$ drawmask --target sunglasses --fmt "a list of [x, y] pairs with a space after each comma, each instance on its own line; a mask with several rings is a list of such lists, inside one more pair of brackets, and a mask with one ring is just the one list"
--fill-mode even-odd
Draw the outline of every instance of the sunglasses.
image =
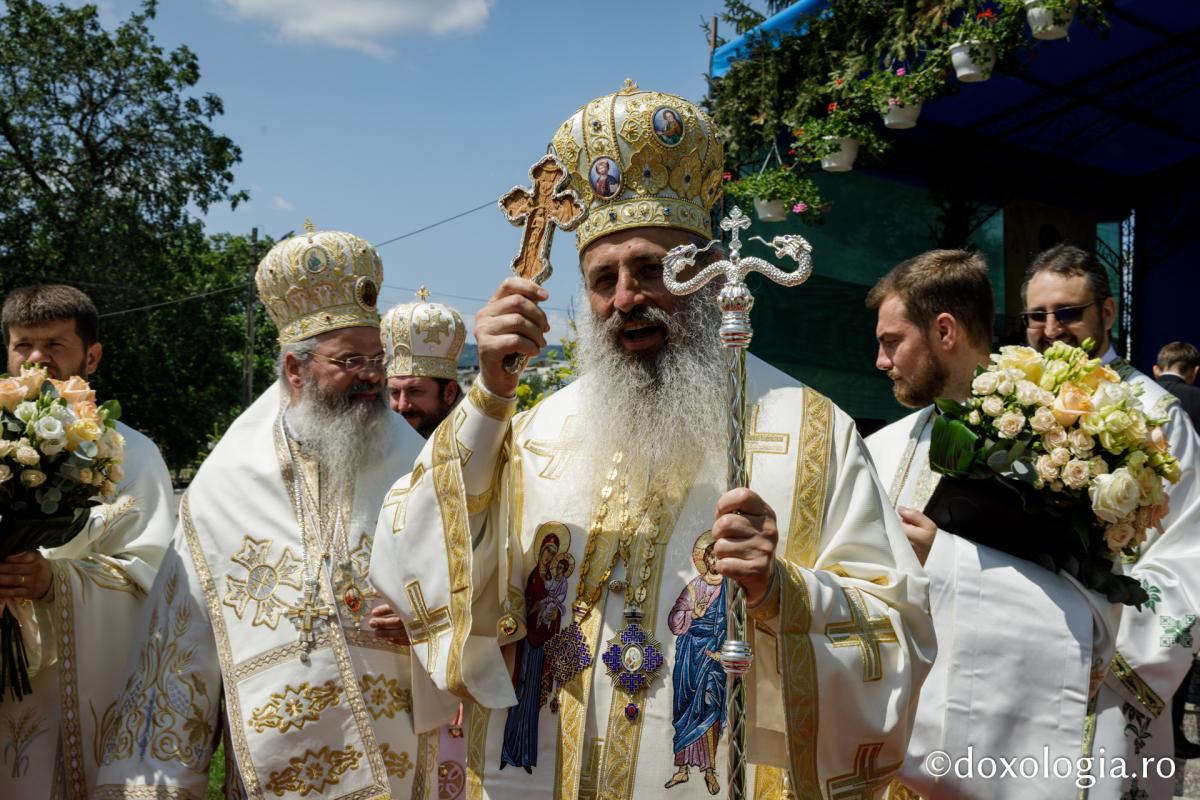
[[1094, 301], [1086, 304], [1073, 306], [1066, 306], [1046, 311], [1039, 310], [1022, 312], [1021, 317], [1024, 325], [1028, 328], [1043, 327], [1046, 323], [1049, 316], [1053, 315], [1057, 323], [1064, 326], [1079, 322], [1088, 308], [1098, 304], [1103, 301]]

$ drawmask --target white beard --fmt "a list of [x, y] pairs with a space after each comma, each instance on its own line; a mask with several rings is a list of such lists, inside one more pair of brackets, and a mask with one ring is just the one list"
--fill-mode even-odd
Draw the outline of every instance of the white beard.
[[[724, 352], [718, 337], [719, 316], [713, 287], [681, 298], [676, 311], [670, 314], [652, 306], [639, 307], [626, 316], [617, 311], [607, 320], [595, 319], [585, 298], [579, 305], [584, 311], [577, 321], [579, 370], [587, 382], [583, 413], [586, 424], [579, 446], [592, 458], [593, 471], [585, 491], [595, 494], [605, 482], [612, 454], [623, 450], [635, 493], [641, 494], [641, 480], [651, 483], [669, 476], [693, 475], [697, 479], [723, 480], [723, 476], [700, 476], [695, 471], [703, 465], [724, 464], [728, 443], [728, 384]], [[618, 337], [621, 325], [633, 317], [663, 324], [668, 332], [663, 347], [653, 358], [642, 358], [625, 352]]]
[[303, 385], [300, 401], [287, 409], [287, 422], [306, 453], [315, 459], [322, 469], [322, 477], [335, 498], [352, 488], [356, 474], [382, 457], [389, 442], [389, 410], [380, 394], [374, 401], [353, 401], [348, 396], [327, 394], [321, 391], [309, 373]]

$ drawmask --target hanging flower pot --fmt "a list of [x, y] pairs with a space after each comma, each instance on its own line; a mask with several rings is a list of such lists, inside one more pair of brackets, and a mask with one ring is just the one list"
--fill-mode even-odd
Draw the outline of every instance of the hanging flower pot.
[[786, 200], [771, 200], [763, 198], [755, 198], [753, 202], [756, 215], [759, 220], [765, 222], [780, 222], [786, 220], [788, 213], [788, 205]]
[[[955, 70], [957, 79], [963, 82], [980, 82], [989, 78], [996, 59], [995, 50], [992, 44], [975, 40], [960, 42], [950, 46], [949, 51], [951, 63]], [[976, 61], [976, 55], [980, 60]]]
[[890, 129], [907, 129], [915, 126], [922, 107], [920, 102], [907, 105], [899, 103], [893, 104], [889, 101], [888, 111], [882, 115], [885, 126]]
[[1026, 18], [1034, 38], [1042, 40], [1052, 40], [1066, 37], [1074, 15], [1073, 10], [1067, 8], [1065, 17], [1060, 16], [1056, 17], [1056, 12], [1051, 8], [1046, 8], [1046, 0], [1025, 0]]
[[821, 167], [828, 172], [843, 172], [851, 170], [858, 154], [859, 142], [855, 139], [824, 136], [824, 141], [838, 142], [838, 148], [821, 158]]

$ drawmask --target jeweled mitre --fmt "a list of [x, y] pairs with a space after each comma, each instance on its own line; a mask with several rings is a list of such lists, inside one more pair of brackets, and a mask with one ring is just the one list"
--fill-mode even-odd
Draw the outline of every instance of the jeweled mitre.
[[376, 305], [383, 274], [382, 262], [376, 250], [366, 241], [352, 234], [338, 231], [315, 231], [307, 226], [306, 232], [281, 241], [272, 248], [258, 266], [256, 280], [259, 296], [277, 327], [280, 345], [292, 343], [329, 331], [358, 326], [380, 327], [380, 320]]
[[384, 351], [388, 359], [387, 377], [424, 377], [456, 379], [458, 360], [465, 342], [466, 330], [461, 317], [456, 310], [444, 304], [427, 301], [427, 293], [422, 286], [416, 301], [395, 306], [384, 315], [381, 330]]
[[712, 234], [711, 211], [723, 188], [724, 155], [722, 141], [709, 117], [693, 103], [675, 95], [641, 90], [628, 80], [621, 91], [590, 101], [562, 124], [552, 139], [552, 150], [571, 173], [571, 184], [588, 210], [587, 218], [576, 228], [577, 244], [580, 251], [596, 238], [621, 230], [649, 226], [674, 228], [693, 232], [708, 240]]

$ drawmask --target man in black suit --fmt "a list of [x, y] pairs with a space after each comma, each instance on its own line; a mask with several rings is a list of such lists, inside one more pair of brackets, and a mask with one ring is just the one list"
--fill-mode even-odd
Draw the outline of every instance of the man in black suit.
[[1153, 368], [1153, 373], [1159, 384], [1172, 394], [1177, 397], [1195, 427], [1200, 431], [1200, 387], [1194, 386], [1200, 367], [1200, 351], [1192, 343], [1177, 341], [1165, 345], [1158, 354], [1157, 363]]
[[[1200, 387], [1194, 386], [1200, 367], [1200, 353], [1195, 346], [1187, 342], [1177, 341], [1165, 345], [1159, 352], [1156, 363], [1153, 367], [1153, 374], [1160, 385], [1177, 398], [1194, 426], [1200, 431]], [[1186, 739], [1182, 726], [1184, 708], [1196, 670], [1194, 665], [1174, 695], [1172, 706], [1177, 758], [1200, 758], [1200, 745]]]

